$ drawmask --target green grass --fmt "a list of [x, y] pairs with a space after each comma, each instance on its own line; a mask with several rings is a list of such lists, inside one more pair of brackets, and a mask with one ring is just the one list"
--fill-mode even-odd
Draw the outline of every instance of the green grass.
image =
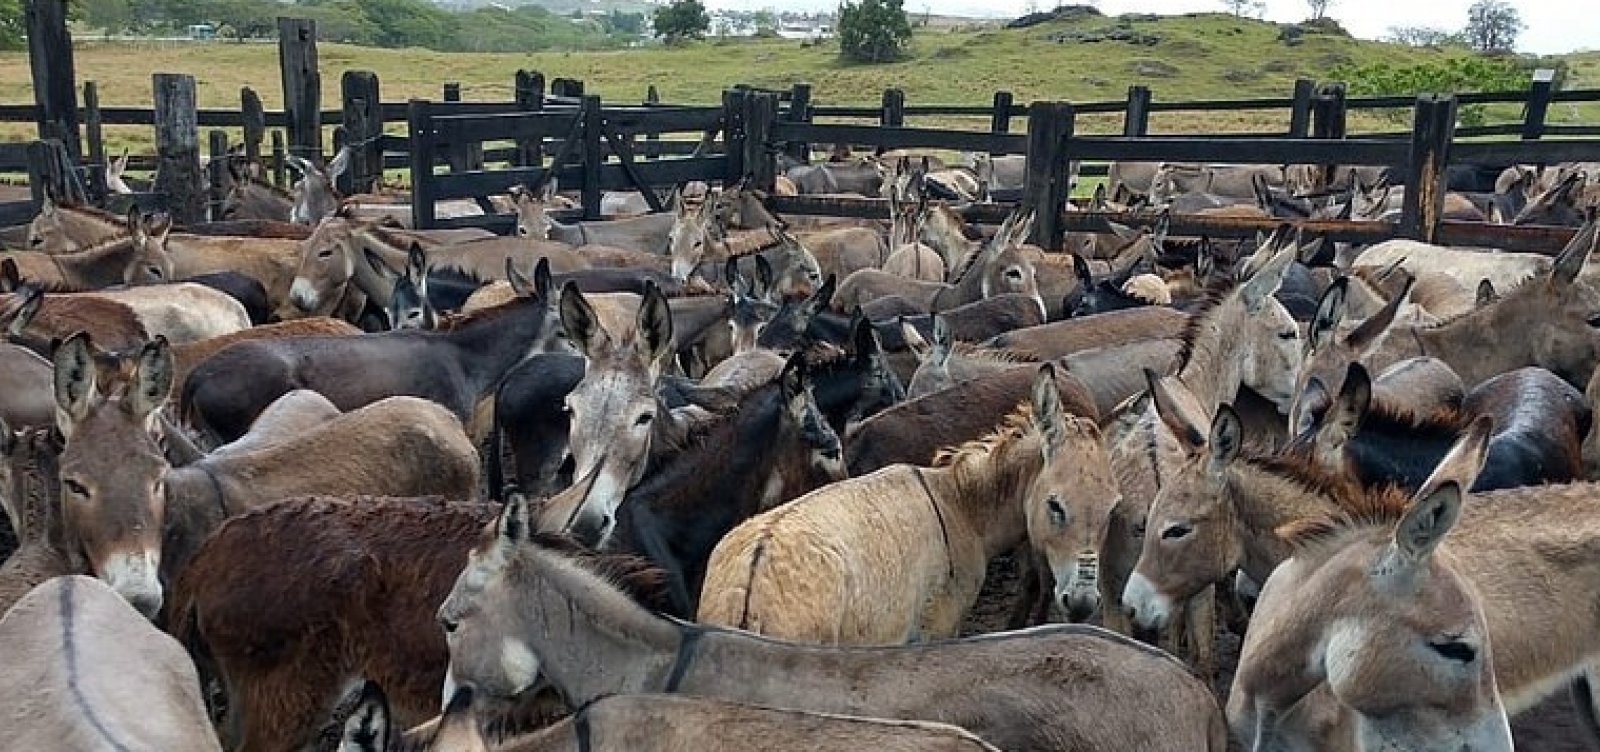
[[[585, 80], [588, 91], [612, 101], [638, 101], [652, 83], [667, 102], [714, 103], [725, 86], [738, 83], [780, 88], [809, 80], [816, 104], [877, 104], [885, 87], [902, 87], [909, 104], [988, 104], [995, 89], [1012, 90], [1018, 103], [1042, 99], [1089, 101], [1123, 98], [1130, 84], [1150, 85], [1157, 101], [1289, 95], [1295, 77], [1320, 77], [1336, 63], [1386, 61], [1400, 66], [1457, 54], [1313, 33], [1294, 47], [1277, 40], [1278, 26], [1218, 13], [1133, 22], [1134, 30], [1162, 37], [1154, 47], [1121, 42], [1057, 43], [1051, 35], [1109, 27], [1116, 19], [1093, 18], [1016, 30], [982, 27], [918, 29], [908, 60], [868, 67], [841, 63], [835, 45], [807, 46], [791, 40], [710, 40], [681, 48], [656, 47], [608, 52], [508, 54], [448, 54], [414, 49], [392, 50], [321, 44], [324, 107], [337, 107], [340, 72], [360, 68], [378, 72], [385, 101], [438, 96], [443, 81], [460, 81], [466, 100], [509, 100], [518, 67]], [[98, 81], [103, 105], [148, 105], [153, 71], [194, 73], [202, 107], [238, 107], [239, 86], [253, 85], [270, 109], [281, 106], [275, 44], [85, 44], [75, 52], [78, 79]], [[1155, 114], [1151, 132], [1162, 133], [1279, 129], [1286, 126], [1287, 111]], [[31, 102], [25, 53], [0, 53], [0, 102]], [[150, 149], [148, 128], [116, 128], [107, 133], [112, 148]], [[1574, 79], [1579, 85], [1600, 86], [1600, 54], [1573, 56]], [[1552, 121], [1600, 121], [1600, 108], [1560, 105], [1551, 112]], [[987, 120], [911, 118], [908, 124], [987, 129]], [[1104, 133], [1121, 127], [1119, 116], [1083, 116], [1079, 128]], [[1352, 112], [1350, 130], [1395, 129], [1396, 123]], [[0, 139], [29, 138], [30, 124], [0, 125]], [[1515, 118], [1517, 108], [1510, 105], [1496, 117]]]

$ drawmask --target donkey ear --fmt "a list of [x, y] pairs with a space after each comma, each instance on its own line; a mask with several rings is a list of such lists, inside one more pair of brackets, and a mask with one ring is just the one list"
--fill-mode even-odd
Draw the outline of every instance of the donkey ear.
[[795, 351], [787, 360], [779, 376], [780, 393], [786, 402], [790, 402], [805, 393], [807, 376], [807, 363], [803, 351]]
[[1093, 279], [1091, 270], [1087, 263], [1086, 259], [1080, 255], [1075, 253], [1071, 255], [1075, 275], [1081, 286], [1087, 286], [1092, 284]]
[[1032, 384], [1030, 402], [1033, 423], [1046, 440], [1047, 451], [1058, 444], [1065, 432], [1065, 417], [1056, 380], [1055, 367], [1047, 361], [1039, 367]]
[[1214, 472], [1220, 471], [1238, 458], [1243, 446], [1243, 434], [1242, 421], [1231, 406], [1225, 403], [1220, 405], [1213, 419], [1209, 441], [1210, 459], [1210, 469]]
[[1318, 303], [1316, 311], [1309, 327], [1306, 351], [1309, 355], [1331, 341], [1337, 328], [1345, 316], [1349, 280], [1348, 276], [1340, 276], [1325, 290]]
[[828, 308], [835, 292], [837, 279], [835, 275], [829, 274], [825, 280], [823, 286], [815, 292], [807, 302], [807, 306], [811, 311], [812, 315]]
[[334, 711], [335, 717], [343, 716], [341, 723], [341, 742], [338, 749], [354, 752], [383, 752], [390, 747], [391, 720], [390, 709], [386, 696], [378, 684], [370, 680], [364, 680], [360, 686], [351, 690], [346, 699], [339, 702]]
[[134, 383], [127, 396], [127, 404], [133, 415], [141, 419], [148, 417], [164, 404], [170, 396], [174, 369], [171, 351], [165, 336], [157, 335], [155, 339], [145, 344], [137, 356]]
[[773, 268], [768, 260], [764, 256], [756, 255], [755, 260], [757, 285], [753, 292], [760, 297], [771, 290], [774, 278]]
[[1295, 247], [1289, 246], [1279, 250], [1248, 278], [1240, 290], [1241, 298], [1250, 314], [1260, 312], [1265, 303], [1278, 290], [1289, 267], [1295, 258]]
[[348, 145], [342, 147], [332, 160], [328, 163], [326, 171], [327, 178], [331, 182], [335, 181], [348, 170], [352, 157], [353, 149]]
[[742, 294], [741, 285], [742, 280], [738, 270], [738, 256], [731, 256], [724, 262], [723, 275], [725, 284], [736, 294]]
[[89, 336], [86, 332], [77, 331], [61, 343], [54, 353], [54, 389], [58, 408], [58, 427], [63, 435], [70, 438], [72, 434], [72, 424], [84, 417], [89, 407], [97, 398], [96, 370], [91, 357]]
[[1500, 297], [1491, 280], [1486, 278], [1480, 280], [1476, 289], [1475, 300], [1475, 307], [1481, 307], [1492, 304], [1498, 301]]
[[899, 321], [902, 335], [908, 349], [912, 351], [919, 361], [926, 359], [931, 351], [932, 347], [917, 328], [901, 317]]
[[515, 294], [520, 297], [529, 297], [535, 294], [534, 283], [519, 271], [516, 268], [514, 259], [508, 255], [505, 260], [505, 272], [507, 281]]
[[540, 257], [534, 266], [533, 281], [533, 293], [539, 300], [548, 301], [552, 299], [553, 279], [549, 257]]
[[428, 265], [426, 253], [420, 244], [414, 241], [409, 248], [407, 256], [407, 273], [419, 279], [425, 278]]
[[1376, 313], [1366, 320], [1347, 336], [1346, 343], [1363, 355], [1369, 347], [1377, 343], [1381, 334], [1389, 329], [1394, 323], [1399, 310], [1404, 305], [1415, 282], [1415, 277], [1408, 274], [1400, 291], [1396, 294]]
[[673, 351], [673, 321], [667, 299], [660, 289], [652, 282], [647, 282], [643, 299], [638, 314], [636, 331], [645, 346], [648, 359], [652, 364], [659, 363]]
[[369, 248], [363, 248], [363, 257], [370, 268], [379, 276], [386, 281], [392, 282], [402, 276], [391, 267], [386, 260]]
[[1585, 262], [1594, 250], [1597, 243], [1597, 223], [1592, 219], [1576, 232], [1567, 245], [1556, 258], [1551, 269], [1551, 281], [1560, 285], [1570, 285], [1582, 270]]
[[1372, 386], [1368, 371], [1359, 362], [1353, 362], [1348, 365], [1344, 383], [1337, 398], [1325, 413], [1317, 430], [1317, 444], [1325, 450], [1338, 450], [1343, 448], [1357, 433], [1370, 408]]
[[530, 540], [534, 530], [526, 497], [519, 493], [509, 497], [496, 521], [496, 534], [502, 545], [515, 546]]
[[1436, 548], [1458, 519], [1464, 494], [1474, 483], [1486, 457], [1489, 441], [1493, 428], [1493, 418], [1485, 415], [1475, 419], [1419, 489], [1395, 529], [1393, 546], [1404, 562], [1414, 564], [1424, 561]]
[[[13, 295], [13, 299], [1, 316], [0, 320], [9, 319], [5, 326], [7, 334], [14, 337], [21, 336], [32, 322], [41, 308], [44, 295], [41, 289], [34, 287], [24, 287]], [[9, 259], [4, 263], [11, 263]]]
[[12, 293], [21, 287], [22, 282], [18, 265], [13, 258], [5, 258], [0, 264], [0, 293]]
[[949, 360], [953, 354], [954, 341], [952, 332], [944, 316], [935, 313], [933, 317], [933, 329], [932, 356], [936, 366], [943, 368], [947, 366]]
[[857, 308], [852, 318], [851, 328], [855, 357], [860, 361], [864, 361], [871, 357], [880, 347], [871, 321]]
[[600, 326], [597, 315], [577, 286], [575, 282], [569, 280], [562, 288], [559, 307], [562, 326], [569, 338], [578, 345], [578, 349], [591, 359], [598, 356], [603, 346], [610, 342], [609, 334]]
[[1216, 252], [1209, 236], [1201, 236], [1197, 249], [1195, 273], [1197, 283], [1202, 285], [1216, 272]]
[[1186, 401], [1193, 403], [1193, 399], [1178, 380], [1159, 376], [1153, 370], [1146, 368], [1144, 372], [1150, 394], [1157, 411], [1158, 416], [1190, 454], [1194, 454], [1204, 447], [1207, 433], [1187, 412], [1182, 404]]

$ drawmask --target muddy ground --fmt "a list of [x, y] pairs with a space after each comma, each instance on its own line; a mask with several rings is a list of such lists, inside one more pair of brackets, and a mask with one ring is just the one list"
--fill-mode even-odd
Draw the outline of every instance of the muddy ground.
[[[1529, 752], [1594, 752], [1600, 749], [1600, 745], [1588, 740], [1567, 692], [1563, 689], [1533, 709], [1513, 718], [1512, 729], [1517, 749]], [[1008, 557], [1002, 557], [990, 565], [986, 585], [977, 603], [962, 626], [964, 635], [1004, 630], [1019, 591], [1019, 576], [1014, 562]], [[1220, 703], [1225, 697], [1233, 670], [1237, 663], [1241, 641], [1240, 636], [1219, 628], [1216, 650], [1221, 674], [1213, 683]], [[1229, 750], [1243, 750], [1235, 741]]]

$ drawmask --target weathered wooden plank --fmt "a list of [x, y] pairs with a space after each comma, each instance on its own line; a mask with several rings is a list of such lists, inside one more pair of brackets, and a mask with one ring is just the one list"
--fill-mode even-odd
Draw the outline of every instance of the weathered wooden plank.
[[316, 23], [313, 19], [279, 17], [277, 21], [279, 36], [278, 46], [285, 107], [286, 124], [290, 153], [308, 160], [318, 160], [322, 153], [320, 106], [321, 87], [316, 40]]
[[585, 95], [582, 100], [583, 175], [580, 197], [584, 219], [599, 220], [603, 187], [601, 183], [601, 167], [604, 162], [604, 155], [601, 146], [605, 125], [601, 112], [600, 96]]
[[1148, 136], [1150, 107], [1152, 100], [1150, 88], [1142, 85], [1129, 86], [1127, 102], [1124, 118], [1123, 135], [1129, 137]]
[[[438, 175], [429, 182], [431, 194], [436, 201], [457, 198], [466, 198], [502, 194], [512, 185], [535, 185], [545, 177], [545, 168], [516, 168]], [[721, 156], [697, 157], [634, 162], [633, 169], [640, 180], [653, 187], [667, 187], [695, 180], [713, 182], [722, 179], [725, 162]], [[601, 191], [634, 189], [635, 183], [620, 163], [608, 163], [600, 166], [596, 180]], [[564, 185], [580, 185], [584, 177], [584, 166], [572, 163], [555, 172], [555, 177]]]
[[168, 210], [176, 223], [191, 224], [205, 220], [205, 182], [200, 163], [199, 128], [195, 112], [196, 86], [194, 77], [189, 75], [157, 73], [153, 75], [153, 98], [158, 124], [154, 129], [159, 160], [153, 190], [166, 196]]
[[844, 143], [877, 145], [887, 149], [910, 148], [927, 148], [972, 151], [986, 151], [998, 154], [1024, 153], [1028, 145], [1024, 135], [956, 131], [916, 127], [882, 128], [876, 126], [832, 124], [802, 124], [781, 122], [774, 125], [772, 136], [775, 140], [802, 140], [812, 143]]
[[346, 195], [370, 191], [382, 176], [382, 143], [383, 123], [378, 111], [381, 101], [379, 77], [371, 71], [351, 70], [341, 75], [341, 93], [343, 116], [343, 126], [351, 153], [349, 166], [340, 183], [340, 190]]
[[1035, 102], [1030, 107], [1027, 130], [1027, 154], [1023, 205], [1035, 213], [1031, 242], [1046, 250], [1060, 250], [1064, 241], [1064, 229], [1059, 220], [1070, 191], [1068, 143], [1074, 132], [1074, 109], [1068, 102]]
[[25, 20], [35, 107], [33, 118], [37, 124], [39, 139], [58, 139], [66, 149], [73, 165], [82, 161], [72, 39], [67, 24], [67, 0], [27, 0], [25, 4]]
[[[1013, 102], [1013, 94], [1008, 91], [1001, 90], [994, 93], [991, 108], [991, 122], [990, 131], [994, 134], [1008, 134], [1010, 130], [1010, 121], [1012, 116]], [[999, 156], [1001, 153], [990, 151], [991, 156]]]
[[779, 100], [776, 94], [756, 91], [745, 96], [745, 153], [744, 164], [754, 186], [763, 191], [773, 192], [776, 175], [775, 154], [768, 151], [768, 144], [772, 141], [771, 130], [777, 120]]
[[1425, 242], [1434, 242], [1439, 221], [1442, 217], [1445, 197], [1448, 190], [1446, 169], [1449, 159], [1457, 108], [1455, 97], [1426, 94], [1417, 97], [1406, 186], [1402, 210], [1401, 231], [1405, 236]]
[[245, 157], [250, 164], [260, 164], [262, 157], [262, 142], [264, 141], [267, 127], [265, 112], [260, 97], [254, 89], [245, 85], [240, 91], [241, 107], [241, 125], [243, 132]]
[[[530, 113], [540, 112], [544, 107], [545, 76], [538, 71], [518, 70], [514, 81], [515, 93], [515, 107], [519, 112]], [[517, 140], [517, 158], [515, 162], [518, 166], [535, 167], [543, 163], [542, 138], [535, 136]]]
[[1074, 137], [1067, 146], [1076, 160], [1190, 161], [1250, 164], [1278, 164], [1332, 162], [1359, 165], [1397, 165], [1403, 163], [1409, 153], [1409, 144], [1395, 140], [1351, 139], [1340, 141], [1262, 137], [1221, 140], [1209, 138], [1163, 136], [1132, 139], [1121, 137]]
[[[1486, 142], [1457, 144], [1452, 147], [1453, 161], [1458, 163], [1469, 162], [1490, 164], [1503, 163], [1552, 164], [1569, 161], [1587, 161], [1600, 160], [1600, 140], [1542, 140], [1523, 142]], [[1549, 125], [1546, 130], [1547, 134], [1553, 135], [1554, 127]]]
[[434, 175], [433, 167], [436, 150], [433, 126], [429, 101], [413, 99], [410, 103], [410, 114], [408, 120], [408, 133], [411, 148], [410, 155], [411, 170], [413, 226], [420, 229], [427, 229], [435, 227], [437, 201], [439, 194], [436, 188], [439, 177]]
[[207, 187], [207, 216], [213, 221], [224, 219], [224, 210], [227, 197], [229, 173], [228, 142], [227, 132], [221, 130], [210, 130], [208, 134], [208, 150], [209, 160], [205, 168]]
[[1289, 138], [1305, 138], [1309, 135], [1312, 104], [1315, 91], [1315, 82], [1310, 79], [1301, 78], [1296, 80], [1292, 99], [1290, 120], [1288, 134]]
[[97, 205], [103, 205], [107, 191], [106, 178], [107, 158], [105, 148], [97, 85], [95, 81], [86, 81], [83, 86], [85, 137], [87, 144], [86, 156], [87, 162], [87, 188], [89, 200]]

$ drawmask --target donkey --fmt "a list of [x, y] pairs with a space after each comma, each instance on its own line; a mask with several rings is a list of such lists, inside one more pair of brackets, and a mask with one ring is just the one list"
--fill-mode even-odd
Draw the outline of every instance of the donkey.
[[47, 194], [41, 205], [40, 213], [28, 224], [27, 246], [29, 250], [47, 253], [68, 253], [98, 245], [126, 233], [121, 217], [93, 206], [67, 205], [59, 204]]
[[0, 688], [7, 693], [14, 716], [7, 721], [7, 741], [21, 749], [58, 751], [92, 749], [160, 749], [222, 752], [208, 721], [194, 665], [172, 639], [154, 628], [109, 587], [91, 578], [76, 575], [52, 578], [34, 589], [0, 618], [0, 645], [9, 659], [0, 673]]
[[[1514, 587], [1501, 576], [1513, 570], [1573, 596], [1590, 590], [1578, 574], [1547, 559], [1538, 543], [1558, 528], [1563, 539], [1590, 514], [1556, 521], [1548, 506], [1576, 508], [1548, 501], [1519, 509], [1516, 523], [1472, 530], [1463, 518], [1464, 496], [1482, 462], [1488, 438], [1488, 419], [1477, 421], [1410, 501], [1378, 493], [1338, 516], [1300, 523], [1290, 533], [1292, 556], [1265, 582], [1229, 698], [1229, 720], [1236, 734], [1256, 747], [1322, 743], [1325, 739], [1300, 739], [1277, 721], [1289, 706], [1324, 683], [1339, 704], [1353, 714], [1358, 748], [1512, 750], [1507, 707], [1520, 709], [1516, 701], [1502, 702], [1502, 687], [1509, 697], [1524, 688], [1529, 659], [1549, 666], [1554, 652], [1573, 658], [1572, 651], [1527, 638], [1543, 636], [1562, 645], [1593, 642], [1578, 633], [1541, 629], [1522, 612], [1496, 613], [1495, 606], [1560, 607], [1568, 602], [1529, 583]], [[1485, 557], [1500, 567], [1484, 567]]]
[[559, 342], [553, 300], [528, 297], [460, 319], [450, 331], [403, 331], [357, 336], [308, 336], [241, 342], [217, 353], [194, 368], [182, 386], [180, 408], [187, 423], [221, 443], [240, 437], [264, 406], [293, 388], [309, 388], [328, 396], [341, 410], [350, 410], [385, 397], [401, 395], [424, 397], [445, 406], [464, 424], [471, 420], [476, 403], [493, 389], [505, 372], [529, 354], [555, 349]]
[[558, 241], [570, 246], [602, 245], [655, 254], [661, 254], [667, 246], [667, 235], [674, 222], [672, 213], [660, 213], [607, 221], [585, 221], [568, 224], [558, 221], [547, 212], [558, 188], [553, 178], [537, 193], [523, 186], [512, 187], [511, 193], [516, 203], [518, 217], [517, 234], [528, 239]]
[[157, 226], [136, 211], [130, 220], [132, 247], [131, 265], [134, 270], [143, 265], [156, 265], [162, 270], [162, 280], [176, 280], [223, 272], [239, 272], [259, 282], [266, 291], [269, 298], [279, 309], [288, 298], [300, 252], [301, 242], [288, 239], [198, 235], [172, 233], [170, 219]]
[[[74, 336], [63, 344], [55, 359], [58, 427], [67, 440], [59, 463], [67, 501], [64, 522], [70, 548], [84, 552], [92, 570], [149, 617], [154, 617], [163, 603], [163, 582], [174, 582], [205, 535], [232, 514], [285, 496], [313, 492], [443, 493], [468, 498], [477, 486], [478, 455], [457, 420], [443, 408], [427, 401], [403, 396], [378, 401], [289, 440], [250, 452], [203, 458], [179, 469], [170, 466], [154, 434], [160, 424], [154, 415], [166, 402], [171, 389], [172, 359], [165, 342], [159, 339], [141, 349], [127, 390], [102, 396], [84, 337]], [[346, 450], [357, 440], [367, 449], [354, 455]], [[319, 457], [317, 464], [305, 465], [305, 456]]]
[[995, 236], [964, 268], [952, 271], [953, 283], [933, 283], [909, 279], [875, 269], [858, 271], [843, 279], [833, 301], [834, 310], [847, 311], [889, 294], [901, 296], [925, 312], [954, 307], [1004, 292], [1021, 293], [1035, 297], [1043, 314], [1047, 308], [1039, 296], [1034, 254], [1022, 246], [1034, 222], [1031, 212], [1010, 215]]
[[[513, 500], [480, 540], [438, 615], [452, 652], [448, 686], [472, 686], [487, 698], [514, 698], [543, 678], [575, 708], [614, 693], [665, 692], [811, 711], [896, 719], [934, 719], [964, 727], [1002, 749], [1064, 749], [1224, 750], [1227, 736], [1216, 703], [1207, 688], [1171, 657], [1092, 627], [1066, 625], [909, 647], [831, 648], [782, 642], [742, 632], [660, 618], [631, 602], [606, 581], [606, 572], [539, 543], [526, 505]], [[1136, 713], [1126, 713], [1130, 701], [1140, 705]], [[786, 667], [776, 680], [772, 667]]]
[[289, 215], [290, 221], [298, 224], [315, 225], [338, 209], [339, 199], [335, 186], [337, 180], [348, 168], [354, 151], [346, 145], [323, 169], [310, 161], [295, 155], [288, 157], [288, 165], [300, 173], [302, 177], [292, 185], [290, 195], [294, 202]]
[[[538, 733], [501, 738], [493, 747], [501, 752], [571, 752], [588, 749], [597, 752], [733, 752], [747, 750], [754, 739], [768, 752], [807, 752], [822, 744], [829, 749], [892, 752], [999, 752], [992, 746], [958, 726], [926, 721], [898, 721], [772, 708], [713, 699], [667, 694], [604, 696]], [[424, 733], [403, 733], [392, 725], [386, 697], [377, 684], [368, 680], [351, 691], [360, 693], [353, 702], [340, 702], [350, 708], [343, 721], [342, 752], [487, 752], [490, 747], [472, 710], [474, 694], [470, 688], [457, 689], [436, 726]]]
[[[729, 532], [712, 554], [697, 621], [749, 630], [785, 639], [825, 644], [886, 645], [952, 637], [980, 591], [989, 560], [1020, 545], [1028, 531], [1026, 508], [1034, 497], [1067, 497], [1087, 529], [1085, 558], [1096, 560], [1115, 493], [1108, 493], [1109, 467], [1090, 468], [1087, 484], [1079, 460], [1092, 463], [1100, 435], [1092, 422], [1064, 414], [1051, 365], [1037, 368], [1028, 409], [1014, 411], [993, 434], [935, 458], [933, 470], [897, 465], [808, 494], [796, 503], [759, 515]], [[891, 569], [875, 565], [881, 546], [903, 552]], [[817, 550], [834, 552], [822, 562], [803, 553]], [[1088, 562], [1086, 578], [1092, 584], [1097, 563]], [[1074, 598], [1092, 612], [1097, 600]], [[1069, 590], [1075, 589], [1077, 576], [1063, 578]]]
[[63, 529], [58, 458], [60, 451], [60, 440], [49, 427], [26, 428], [14, 433], [10, 426], [0, 420], [0, 506], [4, 507], [18, 546], [0, 564], [0, 614], [4, 614], [14, 604], [36, 586], [55, 576], [85, 573], [85, 568], [68, 549]]
[[[43, 357], [50, 357], [58, 342], [79, 331], [85, 332], [110, 349], [137, 348], [150, 338], [136, 313], [127, 304], [95, 296], [49, 295], [30, 283], [8, 289], [8, 296], [0, 306], [0, 323], [4, 328], [8, 340], [25, 347]], [[0, 289], [10, 287], [10, 266], [5, 266], [5, 272], [0, 272]]]
[[[228, 168], [233, 181], [224, 198], [220, 217], [215, 218], [226, 221], [267, 220], [272, 221], [291, 221], [300, 202], [324, 204], [308, 196], [298, 196], [291, 190], [286, 190], [257, 178], [249, 168], [241, 169], [230, 162]], [[332, 211], [333, 207], [321, 206], [304, 210], [308, 212]], [[312, 225], [316, 222], [296, 222], [302, 226]]]

